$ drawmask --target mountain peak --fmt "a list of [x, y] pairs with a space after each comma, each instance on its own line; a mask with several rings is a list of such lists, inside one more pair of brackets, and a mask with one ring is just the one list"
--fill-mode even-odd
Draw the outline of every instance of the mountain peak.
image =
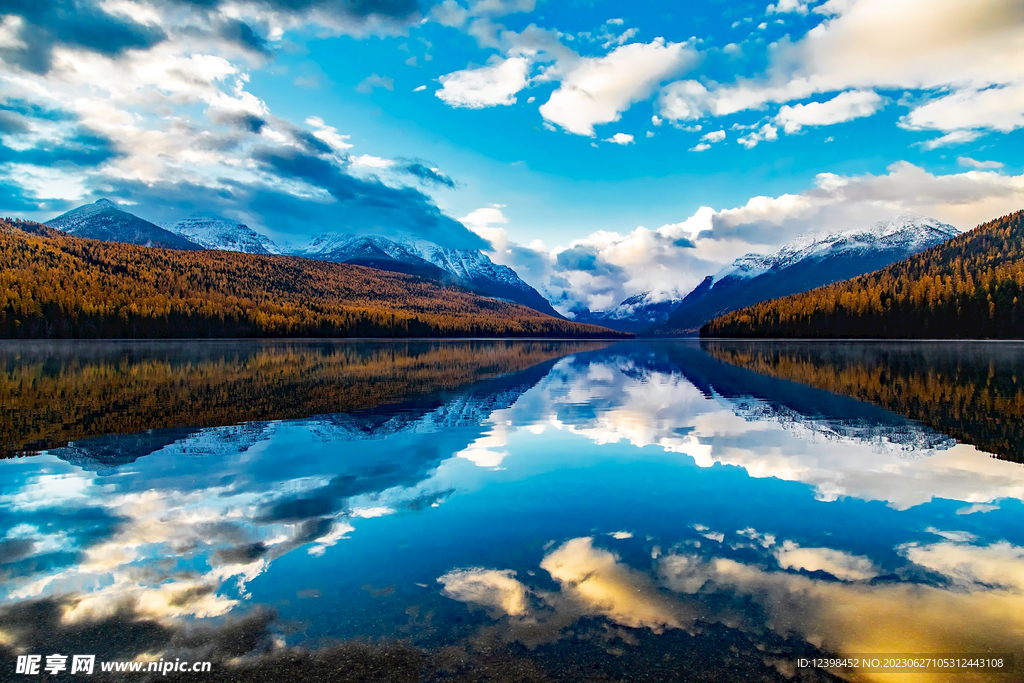
[[47, 226], [66, 233], [85, 238], [165, 248], [191, 250], [201, 249], [200, 245], [164, 229], [127, 211], [108, 199], [102, 198], [93, 203], [80, 206], [46, 222]]

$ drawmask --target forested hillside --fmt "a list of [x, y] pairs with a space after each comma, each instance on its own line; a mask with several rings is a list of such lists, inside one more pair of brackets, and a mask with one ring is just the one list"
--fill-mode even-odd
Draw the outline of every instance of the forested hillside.
[[555, 319], [523, 306], [478, 296], [457, 287], [446, 287], [420, 278], [366, 268], [297, 258], [216, 251], [175, 251], [70, 237], [35, 223], [0, 221], [0, 338], [330, 337], [552, 336], [557, 337], [624, 336], [603, 328]]
[[803, 293], [750, 306], [715, 319], [701, 329], [701, 337], [864, 338], [1024, 338], [1024, 211], [1019, 211], [990, 222], [938, 246], [869, 274]]

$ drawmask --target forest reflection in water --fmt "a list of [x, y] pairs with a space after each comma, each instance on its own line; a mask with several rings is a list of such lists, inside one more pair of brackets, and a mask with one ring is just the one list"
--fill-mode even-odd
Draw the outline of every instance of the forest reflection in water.
[[[1024, 647], [1024, 470], [896, 411], [728, 361], [748, 351], [690, 343], [430, 342], [368, 345], [291, 342], [275, 344], [116, 347], [98, 363], [93, 345], [7, 359], [9, 396], [47, 397], [69, 417], [48, 436], [56, 446], [29, 457], [0, 460], [0, 667], [21, 652], [94, 652], [103, 659], [176, 658], [216, 662], [209, 680], [498, 681], [850, 680], [850, 672], [796, 669], [797, 657], [886, 652], [1019, 653]], [[1004, 674], [916, 674], [915, 680], [1008, 680]], [[128, 429], [95, 420], [108, 407], [117, 414], [138, 416]], [[147, 376], [168, 400], [166, 414], [144, 397]], [[209, 422], [188, 421], [188, 387], [198, 388], [196, 415]], [[900, 674], [863, 674], [859, 680], [901, 681]], [[22, 445], [47, 432], [22, 431]], [[835, 350], [833, 363], [860, 352]]]
[[763, 374], [800, 383], [869, 402], [927, 425], [962, 442], [969, 443], [1002, 459], [1024, 463], [1024, 344], [1015, 342], [926, 342], [906, 343], [851, 342], [847, 343], [704, 341], [701, 348], [716, 359]]
[[381, 342], [267, 341], [189, 342], [0, 342], [0, 457], [51, 448], [89, 437], [170, 428], [219, 426], [266, 420], [295, 419], [321, 414], [348, 412], [430, 396], [494, 376], [515, 372], [570, 353], [602, 347], [602, 342], [523, 341]]

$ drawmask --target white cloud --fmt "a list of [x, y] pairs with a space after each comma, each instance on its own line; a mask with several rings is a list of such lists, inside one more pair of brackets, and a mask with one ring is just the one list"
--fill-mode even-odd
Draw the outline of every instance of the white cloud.
[[883, 105], [882, 97], [872, 91], [849, 91], [840, 94], [824, 102], [814, 102], [806, 104], [786, 105], [782, 106], [776, 118], [776, 122], [783, 126], [787, 133], [795, 133], [805, 126], [816, 126], [831, 125], [875, 114]]
[[372, 169], [379, 170], [388, 168], [394, 165], [395, 162], [389, 159], [364, 154], [357, 156], [349, 157], [349, 163], [351, 168], [358, 169]]
[[620, 114], [632, 104], [648, 97], [660, 83], [697, 62], [697, 52], [686, 43], [666, 43], [664, 39], [658, 38], [650, 43], [634, 43], [620, 47], [603, 57], [582, 58], [569, 67], [560, 80], [560, 86], [540, 109], [543, 118], [574, 134], [594, 136], [594, 126], [619, 120]]
[[604, 141], [620, 145], [628, 145], [634, 143], [634, 135], [622, 133], [617, 133], [609, 138], [604, 139]]
[[911, 544], [902, 548], [902, 552], [911, 561], [947, 577], [960, 586], [967, 589], [984, 590], [988, 587], [996, 586], [1024, 592], [1024, 547], [1016, 546], [1004, 541], [985, 546], [977, 546], [954, 541], [927, 545]]
[[509, 223], [508, 219], [501, 210], [506, 207], [500, 204], [493, 204], [489, 206], [477, 209], [459, 219], [464, 224], [471, 229], [475, 230], [494, 227]]
[[347, 140], [351, 136], [339, 134], [336, 128], [328, 125], [319, 117], [310, 117], [306, 119], [306, 123], [315, 128], [313, 135], [330, 146], [333, 151], [340, 152], [353, 147]]
[[516, 573], [511, 570], [501, 570], [478, 568], [471, 568], [448, 572], [436, 580], [443, 585], [443, 594], [457, 601], [471, 603], [485, 607], [495, 614], [506, 614], [512, 616], [519, 616], [525, 614], [528, 608], [527, 588], [515, 578]]
[[420, 85], [413, 89], [413, 92], [421, 92], [426, 90], [428, 86], [424, 85]]
[[970, 142], [981, 137], [982, 133], [978, 131], [968, 130], [959, 130], [948, 133], [942, 136], [925, 141], [920, 145], [923, 150], [933, 150], [940, 147], [957, 145]]
[[737, 139], [739, 143], [749, 150], [762, 141], [774, 141], [778, 139], [778, 132], [775, 126], [766, 123], [759, 129]]
[[960, 165], [978, 169], [1001, 169], [1004, 165], [1002, 162], [994, 161], [979, 161], [969, 157], [964, 156], [960, 156], [957, 160]]
[[714, 143], [722, 141], [726, 138], [726, 134], [725, 130], [719, 130], [707, 133], [700, 138], [703, 141], [711, 143]]
[[527, 77], [530, 66], [529, 60], [523, 57], [513, 57], [496, 62], [488, 66], [454, 72], [440, 77], [442, 88], [436, 91], [435, 95], [452, 107], [481, 108], [513, 104], [517, 101], [515, 95], [527, 86]]
[[913, 129], [949, 131], [981, 128], [1007, 132], [1024, 127], [1024, 72], [1021, 80], [1014, 83], [982, 89], [962, 89], [930, 101], [912, 110], [903, 120], [903, 125]]
[[591, 613], [602, 615], [621, 625], [636, 628], [648, 627], [658, 633], [667, 628], [679, 628], [683, 623], [678, 606], [660, 592], [646, 575], [621, 562], [609, 551], [594, 547], [592, 538], [584, 537], [570, 540], [549, 553], [540, 564], [561, 586], [562, 591]]
[[779, 0], [778, 4], [769, 4], [765, 12], [768, 14], [794, 13], [806, 15], [808, 11], [810, 0]]
[[873, 578], [880, 573], [869, 558], [853, 555], [839, 550], [817, 547], [802, 547], [792, 541], [787, 540], [774, 552], [781, 568], [809, 571], [824, 571], [839, 579], [846, 581], [861, 581]]
[[[708, 88], [696, 81], [680, 81], [664, 88], [660, 97], [661, 115], [674, 120], [688, 120], [762, 108], [771, 103], [788, 103], [820, 93], [898, 89], [921, 91], [944, 90], [948, 93], [912, 107], [902, 125], [948, 133], [978, 130], [1006, 131], [1024, 127], [1024, 18], [1019, 0], [858, 0], [854, 2], [831, 1], [813, 10], [827, 18], [796, 42], [780, 41], [772, 52], [771, 64], [762, 76]], [[967, 137], [946, 137], [942, 144], [953, 144]], [[780, 3], [775, 8], [797, 6], [802, 3]], [[894, 26], [900, 27], [897, 40], [892, 33]]]
[[22, 17], [15, 15], [5, 15], [0, 18], [0, 48], [20, 49], [27, 46], [21, 36], [24, 24]]
[[[882, 502], [899, 511], [940, 499], [975, 504], [1024, 499], [1024, 467], [987, 456], [967, 444], [950, 444], [951, 440], [924, 427], [907, 423], [902, 445], [891, 428], [871, 429], [851, 428], [848, 420], [834, 419], [776, 411], [766, 402], [720, 396], [712, 402], [680, 372], [671, 368], [639, 370], [634, 364], [620, 365], [610, 360], [611, 373], [596, 383], [590, 376], [591, 363], [583, 362], [561, 368], [539, 387], [554, 416], [567, 397], [600, 406], [594, 413], [559, 426], [599, 444], [626, 443], [638, 448], [657, 447], [668, 453], [686, 454], [699, 467], [733, 466], [744, 469], [751, 477], [801, 482], [813, 489], [818, 500], [833, 501], [846, 497]], [[751, 548], [775, 551], [780, 541], [773, 535], [747, 527], [735, 533]], [[829, 560], [840, 577], [849, 569], [867, 574], [874, 570], [849, 558], [817, 553], [814, 561]], [[812, 567], [810, 555], [790, 555], [793, 566]], [[973, 539], [957, 534], [947, 539], [964, 543]], [[911, 450], [923, 457], [907, 458]]]

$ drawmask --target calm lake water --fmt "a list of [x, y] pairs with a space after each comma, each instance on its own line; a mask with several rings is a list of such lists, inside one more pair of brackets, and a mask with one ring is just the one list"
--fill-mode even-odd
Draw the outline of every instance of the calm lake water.
[[1024, 668], [1024, 345], [1005, 343], [464, 342], [247, 342], [0, 344], [0, 666], [9, 681], [17, 654], [92, 653], [100, 660], [212, 660], [212, 673], [155, 676], [170, 680], [481, 681], [851, 680], [851, 672], [797, 668], [799, 658], [874, 653], [1015, 653], [1016, 674], [860, 673], [856, 680], [1017, 680]]

